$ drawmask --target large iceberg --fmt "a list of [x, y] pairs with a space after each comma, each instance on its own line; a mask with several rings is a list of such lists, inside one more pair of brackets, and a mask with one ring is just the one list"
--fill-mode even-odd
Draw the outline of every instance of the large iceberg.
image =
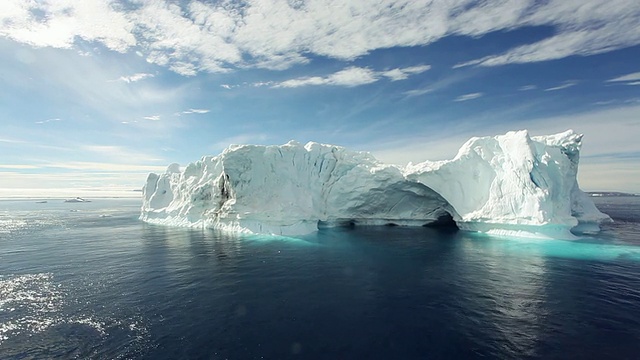
[[293, 142], [280, 146], [263, 146], [251, 145], [231, 146], [218, 156], [207, 156], [181, 170], [178, 164], [172, 164], [162, 175], [150, 174], [144, 187], [141, 219], [151, 223], [181, 226], [200, 226], [233, 231], [289, 235], [309, 233], [323, 226], [358, 225], [395, 225], [412, 226], [435, 225], [454, 221], [460, 229], [495, 234], [546, 237], [571, 237], [570, 231], [597, 231], [601, 222], [611, 220], [608, 216], [599, 212], [589, 197], [579, 189], [576, 178], [582, 136], [569, 131], [551, 136], [530, 137], [526, 130], [493, 137], [473, 138], [464, 145], [453, 160], [410, 164], [405, 167], [383, 164], [368, 153], [350, 151], [341, 147], [311, 142], [305, 145]]
[[150, 174], [143, 191], [142, 219], [147, 222], [183, 226], [201, 226], [233, 231], [290, 235], [309, 233], [323, 226], [350, 225], [421, 225], [436, 224], [450, 218], [456, 212], [444, 198], [424, 184], [406, 179], [398, 167], [381, 163], [367, 153], [349, 151], [341, 147], [310, 142], [304, 146], [294, 141], [281, 146], [259, 146], [253, 145], [231, 146], [218, 156], [204, 157], [199, 161], [190, 164], [180, 173], [178, 164], [171, 164], [163, 175]]

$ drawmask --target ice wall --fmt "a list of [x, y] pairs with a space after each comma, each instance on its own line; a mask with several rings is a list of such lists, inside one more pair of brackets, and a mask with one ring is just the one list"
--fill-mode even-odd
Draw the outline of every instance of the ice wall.
[[611, 221], [609, 217], [598, 210], [590, 199], [578, 186], [577, 175], [582, 136], [570, 130], [556, 135], [532, 137], [525, 131], [510, 132], [501, 136], [473, 138], [466, 142], [453, 160], [433, 162], [429, 161], [414, 165], [410, 164], [403, 170], [407, 179], [427, 185], [443, 196], [455, 208], [457, 215], [455, 221], [461, 229], [495, 234], [566, 238], [571, 237], [570, 231], [579, 232], [598, 231], [600, 222]]
[[154, 223], [184, 226], [201, 226], [236, 231], [289, 235], [308, 233], [317, 230], [319, 226], [352, 225], [422, 225], [432, 223], [445, 216], [454, 212], [446, 200], [426, 185], [406, 179], [398, 167], [381, 163], [367, 153], [349, 151], [341, 147], [310, 142], [304, 146], [294, 141], [281, 146], [260, 146], [252, 145], [232, 146], [218, 156], [205, 158], [188, 165], [181, 173], [177, 164], [172, 164], [163, 175], [150, 174], [144, 187], [141, 220]]

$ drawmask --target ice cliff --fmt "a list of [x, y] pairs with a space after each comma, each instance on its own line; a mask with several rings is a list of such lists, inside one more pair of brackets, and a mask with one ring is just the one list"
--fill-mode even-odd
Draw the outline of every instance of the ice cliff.
[[188, 165], [182, 172], [177, 164], [171, 164], [163, 175], [150, 174], [144, 187], [141, 219], [152, 223], [182, 226], [201, 226], [234, 231], [289, 235], [308, 233], [324, 226], [357, 225], [399, 225], [416, 226], [436, 224], [453, 219], [461, 229], [495, 234], [570, 238], [570, 231], [597, 231], [601, 222], [610, 220], [608, 216], [598, 211], [592, 201], [579, 189], [576, 178], [582, 136], [569, 131], [551, 136], [530, 137], [525, 130], [498, 136], [470, 139], [452, 160], [411, 164], [404, 168], [383, 164], [367, 153], [350, 151], [340, 147], [309, 142], [306, 146], [293, 142], [280, 146], [259, 146], [253, 145], [231, 146], [218, 156], [209, 156]]
[[415, 165], [409, 164], [404, 171], [406, 178], [429, 186], [445, 198], [457, 212], [456, 223], [461, 229], [495, 234], [561, 238], [571, 237], [570, 232], [590, 232], [599, 231], [599, 224], [611, 220], [608, 216], [600, 212], [589, 198], [578, 186], [577, 175], [582, 135], [570, 131], [548, 136], [530, 137], [527, 131], [510, 132], [501, 136], [472, 138], [463, 145], [454, 159], [435, 162], [428, 161]]
[[455, 212], [446, 200], [424, 184], [406, 179], [398, 167], [382, 164], [367, 153], [349, 151], [341, 147], [310, 142], [304, 146], [294, 141], [281, 146], [258, 146], [252, 145], [232, 146], [218, 156], [206, 157], [189, 165], [180, 173], [178, 164], [172, 164], [163, 175], [150, 174], [143, 191], [142, 220], [153, 223], [186, 226], [202, 226], [235, 231], [289, 235], [309, 233], [323, 226], [350, 225], [422, 225], [435, 223]]

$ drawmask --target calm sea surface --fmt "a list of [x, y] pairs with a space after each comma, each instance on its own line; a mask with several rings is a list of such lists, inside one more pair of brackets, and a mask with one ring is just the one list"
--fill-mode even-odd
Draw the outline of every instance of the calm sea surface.
[[321, 231], [302, 239], [231, 236], [209, 230], [168, 228], [144, 224], [137, 219], [140, 200], [97, 199], [90, 203], [63, 203], [60, 199], [37, 204], [34, 200], [0, 201], [0, 359], [138, 359], [437, 359], [441, 358], [624, 359], [640, 359], [640, 197], [596, 198], [598, 206], [617, 220], [597, 236], [573, 241], [550, 241], [497, 238], [461, 232], [445, 232], [422, 228], [363, 228]]

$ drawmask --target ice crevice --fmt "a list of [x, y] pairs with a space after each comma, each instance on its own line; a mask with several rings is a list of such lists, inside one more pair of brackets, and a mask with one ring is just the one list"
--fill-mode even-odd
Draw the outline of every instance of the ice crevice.
[[460, 229], [498, 235], [559, 238], [569, 238], [577, 231], [597, 231], [602, 222], [610, 221], [609, 217], [598, 210], [590, 199], [578, 186], [577, 175], [582, 136], [570, 130], [559, 134], [533, 137], [525, 129], [491, 137], [475, 137], [466, 142], [452, 160], [427, 161], [402, 167], [382, 163], [366, 152], [351, 151], [342, 147], [311, 142], [302, 145], [294, 141], [278, 146], [232, 145], [217, 156], [206, 156], [180, 170], [178, 164], [171, 164], [163, 174], [149, 174], [143, 192], [141, 219], [149, 223], [179, 226], [200, 226], [230, 231], [285, 235], [301, 235], [328, 226], [391, 225], [410, 226], [436, 225], [453, 221]]

